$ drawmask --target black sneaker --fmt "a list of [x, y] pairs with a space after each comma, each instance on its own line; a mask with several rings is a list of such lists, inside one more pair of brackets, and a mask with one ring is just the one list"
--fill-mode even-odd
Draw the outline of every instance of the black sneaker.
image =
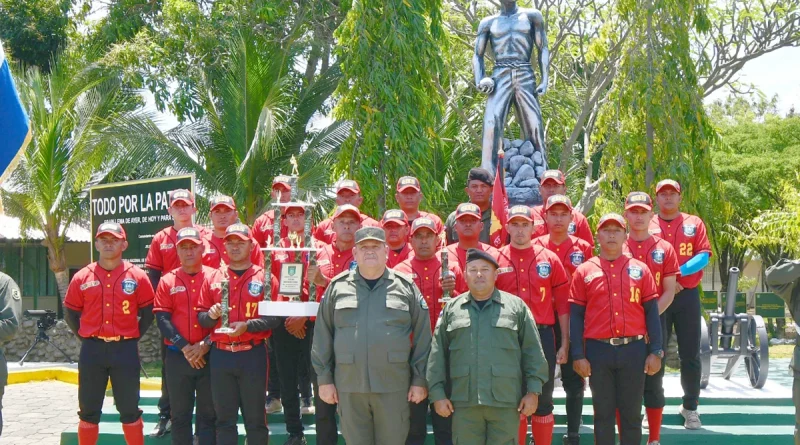
[[158, 422], [154, 428], [149, 435], [151, 437], [161, 437], [167, 434], [171, 431], [171, 419], [164, 417], [160, 417]]
[[580, 435], [576, 433], [570, 433], [563, 436], [563, 445], [580, 445]]
[[299, 435], [291, 435], [284, 444], [285, 445], [307, 445], [307, 442], [305, 436], [301, 434]]

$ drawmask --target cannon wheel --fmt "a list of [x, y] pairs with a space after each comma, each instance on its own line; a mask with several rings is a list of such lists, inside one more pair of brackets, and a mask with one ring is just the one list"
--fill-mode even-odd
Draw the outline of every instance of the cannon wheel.
[[711, 370], [711, 348], [708, 324], [701, 314], [700, 326], [701, 330], [700, 345], [701, 376], [700, 385], [700, 389], [704, 389], [708, 386]]
[[753, 387], [759, 389], [763, 387], [767, 379], [769, 364], [769, 345], [767, 332], [763, 317], [756, 315], [748, 317], [748, 354], [744, 356], [745, 365], [750, 382]]

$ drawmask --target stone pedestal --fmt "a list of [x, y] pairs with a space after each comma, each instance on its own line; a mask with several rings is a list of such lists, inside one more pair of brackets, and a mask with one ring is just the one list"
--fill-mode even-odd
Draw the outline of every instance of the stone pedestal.
[[524, 205], [533, 206], [542, 204], [539, 183], [541, 177], [546, 169], [542, 153], [536, 150], [530, 141], [504, 139], [504, 155], [505, 184], [509, 201], [509, 206], [518, 205]]

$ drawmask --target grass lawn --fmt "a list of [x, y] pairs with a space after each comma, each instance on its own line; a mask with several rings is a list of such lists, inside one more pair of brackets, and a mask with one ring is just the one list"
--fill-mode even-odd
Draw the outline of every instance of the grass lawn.
[[791, 360], [794, 348], [794, 345], [773, 345], [775, 346], [770, 346], [769, 351], [769, 358], [787, 358]]
[[[154, 377], [161, 377], [161, 362], [160, 361], [156, 362], [148, 363], [143, 363], [143, 367], [146, 372], [147, 376], [151, 378]], [[140, 370], [140, 377], [145, 377], [145, 373]]]

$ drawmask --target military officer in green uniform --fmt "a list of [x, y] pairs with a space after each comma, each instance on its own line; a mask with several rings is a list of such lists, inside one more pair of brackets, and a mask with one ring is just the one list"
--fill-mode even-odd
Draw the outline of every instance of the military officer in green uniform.
[[411, 278], [397, 273], [386, 267], [387, 250], [383, 228], [365, 227], [356, 231], [354, 253], [356, 266], [332, 279], [324, 294], [317, 316], [312, 345], [312, 363], [318, 377], [320, 399], [330, 404], [338, 403], [342, 434], [349, 445], [404, 445], [409, 430], [410, 416], [409, 402], [420, 403], [427, 398], [425, 367], [431, 344], [431, 332], [427, 305]]
[[465, 274], [469, 292], [460, 295], [446, 304], [435, 328], [427, 372], [431, 400], [437, 413], [444, 417], [453, 416], [452, 430], [454, 445], [511, 445], [516, 444], [520, 415], [531, 416], [537, 409], [539, 395], [548, 378], [548, 368], [534, 319], [528, 307], [520, 298], [495, 289], [499, 265], [491, 255], [476, 249], [468, 249]]
[[[0, 341], [6, 342], [12, 339], [16, 334], [20, 325], [21, 313], [21, 296], [19, 288], [12, 278], [4, 273], [0, 272]], [[2, 400], [8, 377], [7, 361], [1, 349], [0, 352], [0, 435], [2, 435]]]
[[[800, 260], [793, 260], [781, 259], [778, 263], [766, 269], [766, 284], [779, 296], [786, 302], [793, 320], [797, 323], [800, 316]], [[796, 411], [796, 422], [794, 434], [794, 445], [800, 445], [800, 333], [796, 333], [798, 340], [795, 346], [792, 360], [790, 366], [793, 372], [793, 400]]]

